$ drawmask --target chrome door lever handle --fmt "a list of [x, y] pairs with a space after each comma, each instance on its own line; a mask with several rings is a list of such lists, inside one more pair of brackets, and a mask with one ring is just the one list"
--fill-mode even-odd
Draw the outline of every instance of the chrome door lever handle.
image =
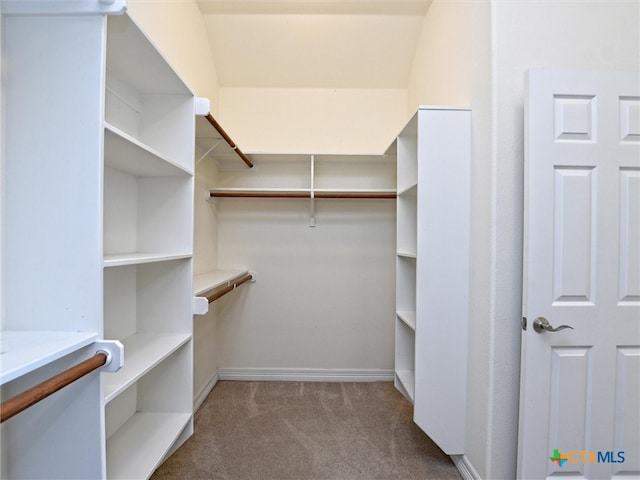
[[538, 333], [542, 333], [546, 331], [551, 332], [555, 332], [566, 329], [573, 329], [573, 327], [566, 325], [560, 325], [559, 327], [555, 328], [551, 325], [547, 319], [543, 317], [538, 317], [533, 321], [533, 326], [534, 330]]

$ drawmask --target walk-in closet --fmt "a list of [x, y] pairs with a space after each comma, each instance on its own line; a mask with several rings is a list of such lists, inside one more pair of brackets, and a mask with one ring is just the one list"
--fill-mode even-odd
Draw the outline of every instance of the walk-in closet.
[[[522, 458], [521, 343], [532, 333], [523, 314], [523, 263], [527, 142], [525, 73], [532, 68], [638, 70], [640, 10], [635, 2], [532, 2], [421, 0], [173, 0], [0, 0], [1, 97], [0, 151], [0, 379], [1, 395], [0, 478], [5, 479], [113, 479], [252, 478], [437, 479], [515, 478]], [[598, 111], [587, 95], [559, 95], [563, 102], [555, 114], [570, 133], [583, 127], [578, 115]], [[638, 93], [623, 94], [624, 148], [638, 148]], [[544, 454], [535, 466], [550, 476], [559, 472]], [[640, 471], [640, 459], [629, 456], [619, 475]], [[636, 165], [624, 166], [628, 178], [636, 178]], [[630, 433], [623, 441], [637, 446], [640, 438]], [[638, 283], [629, 275], [631, 297]], [[638, 191], [630, 179], [629, 199]]]

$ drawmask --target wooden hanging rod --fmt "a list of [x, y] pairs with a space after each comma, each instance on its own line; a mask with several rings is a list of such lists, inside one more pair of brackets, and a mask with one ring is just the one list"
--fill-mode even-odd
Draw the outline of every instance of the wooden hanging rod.
[[97, 352], [94, 356], [23, 392], [7, 400], [0, 405], [0, 424], [63, 388], [93, 371], [101, 367], [106, 364], [108, 357], [105, 352]]
[[[229, 192], [219, 191], [221, 192], [210, 192], [210, 198], [311, 198], [311, 192], [283, 192], [273, 191], [253, 192], [245, 191]], [[389, 192], [314, 192], [314, 198], [329, 199], [396, 199], [398, 194]]]
[[254, 165], [249, 159], [240, 149], [233, 141], [211, 114], [211, 113], [206, 114], [206, 118], [209, 122], [218, 132], [224, 139], [228, 144], [245, 163], [251, 169]]
[[397, 198], [397, 193], [377, 192], [314, 192], [314, 198], [331, 198], [340, 199], [342, 198], [347, 199], [351, 198], [356, 199], [393, 199]]
[[231, 284], [215, 292], [207, 297], [208, 302], [211, 303], [216, 300], [223, 296], [232, 291], [237, 287], [249, 281], [254, 277], [250, 274], [248, 274], [235, 281]]

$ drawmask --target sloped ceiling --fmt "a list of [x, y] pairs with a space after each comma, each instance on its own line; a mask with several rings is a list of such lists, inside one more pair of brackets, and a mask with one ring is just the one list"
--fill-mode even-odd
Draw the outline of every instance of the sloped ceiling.
[[417, 43], [430, 0], [416, 1], [394, 0], [351, 1], [291, 0], [286, 1], [264, 0], [199, 0], [198, 4], [203, 15], [221, 87], [292, 88], [406, 88]]

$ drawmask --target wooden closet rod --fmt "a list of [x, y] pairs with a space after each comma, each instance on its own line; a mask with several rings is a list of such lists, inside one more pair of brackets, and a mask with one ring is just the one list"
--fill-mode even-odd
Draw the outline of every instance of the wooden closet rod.
[[207, 297], [208, 302], [211, 303], [216, 300], [223, 296], [232, 291], [237, 287], [249, 281], [253, 278], [251, 274], [247, 274], [236, 281], [232, 284], [217, 291]]
[[246, 164], [251, 169], [254, 165], [249, 159], [232, 140], [217, 121], [214, 118], [209, 112], [206, 117], [209, 122], [218, 132], [224, 139], [228, 144], [236, 153]]
[[346, 199], [350, 198], [357, 199], [393, 199], [397, 198], [397, 193], [373, 192], [368, 193], [362, 192], [363, 193], [355, 192], [314, 192], [314, 198], [325, 198]]
[[[210, 192], [210, 198], [300, 198], [311, 198], [310, 192], [286, 192], [268, 191], [266, 192]], [[328, 199], [332, 198], [337, 199], [393, 199], [397, 198], [397, 193], [373, 192], [368, 193], [348, 192], [314, 192], [314, 198], [319, 198]]]
[[108, 357], [105, 352], [97, 352], [94, 356], [33, 387], [11, 398], [0, 405], [0, 423], [5, 421], [21, 412], [84, 376], [106, 364]]

